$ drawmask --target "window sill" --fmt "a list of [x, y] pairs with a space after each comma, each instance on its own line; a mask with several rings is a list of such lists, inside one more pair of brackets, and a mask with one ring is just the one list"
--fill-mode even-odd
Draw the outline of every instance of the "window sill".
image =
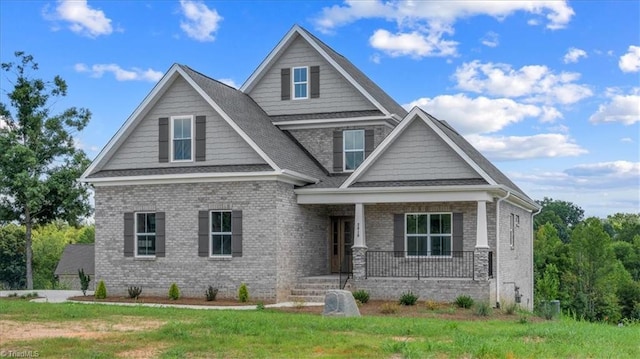
[[155, 256], [149, 256], [145, 257], [139, 256], [141, 257], [134, 257], [134, 260], [137, 261], [154, 261], [158, 258]]
[[230, 261], [232, 260], [232, 256], [210, 256], [208, 259], [208, 260], [213, 261]]

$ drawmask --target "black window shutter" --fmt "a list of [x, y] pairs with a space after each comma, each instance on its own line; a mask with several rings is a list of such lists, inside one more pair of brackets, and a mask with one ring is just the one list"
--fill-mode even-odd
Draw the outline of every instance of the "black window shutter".
[[319, 98], [320, 96], [320, 67], [318, 66], [311, 66], [310, 69], [310, 97], [313, 98]]
[[373, 150], [374, 146], [374, 130], [370, 129], [369, 130], [365, 130], [365, 139], [364, 137], [365, 143], [365, 158], [369, 157], [369, 156]]
[[156, 242], [155, 246], [156, 248], [155, 253], [156, 257], [165, 257], [165, 212], [155, 212], [156, 220]]
[[209, 231], [210, 233], [209, 224], [209, 211], [198, 211], [198, 257], [209, 257]]
[[393, 233], [394, 247], [395, 257], [404, 257], [405, 251], [405, 214], [394, 214]]
[[290, 69], [288, 68], [284, 68], [282, 69], [281, 70], [281, 99], [284, 100], [289, 100], [291, 96], [290, 94], [291, 92], [291, 80]]
[[196, 161], [206, 161], [206, 116], [196, 116], [196, 124], [195, 128], [196, 132], [195, 131], [196, 142], [195, 140]]
[[164, 117], [159, 119], [159, 138], [158, 142], [159, 156], [159, 162], [169, 162], [169, 118]]
[[134, 257], [134, 212], [125, 212], [124, 215], [124, 257]]
[[231, 245], [232, 253], [232, 257], [242, 257], [242, 210], [233, 210], [232, 213], [232, 222], [231, 220], [232, 228], [232, 241]]
[[339, 130], [335, 130], [333, 134], [333, 172], [343, 172], [343, 132]]
[[452, 230], [453, 230], [452, 237], [453, 242], [452, 245], [453, 257], [462, 257], [463, 255], [463, 213], [453, 213], [453, 217]]

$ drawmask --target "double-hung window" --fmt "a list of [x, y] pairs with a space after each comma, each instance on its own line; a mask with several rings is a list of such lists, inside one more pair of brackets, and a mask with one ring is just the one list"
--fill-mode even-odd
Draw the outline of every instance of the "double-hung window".
[[172, 132], [172, 161], [191, 161], [193, 157], [193, 118], [190, 116], [184, 116], [180, 117], [172, 117], [172, 122], [171, 126]]
[[347, 172], [355, 170], [364, 160], [365, 156], [365, 130], [345, 130], [343, 133], [343, 152], [344, 160], [343, 162], [344, 166], [343, 171]]
[[411, 213], [406, 215], [406, 247], [408, 256], [450, 256], [452, 248], [452, 217], [451, 213]]
[[135, 235], [136, 251], [135, 249], [136, 256], [144, 257], [145, 256], [156, 256], [156, 213], [135, 213], [135, 225], [136, 231]]
[[210, 256], [231, 256], [232, 254], [231, 244], [232, 240], [232, 211], [212, 211], [210, 215], [211, 217], [210, 221], [211, 225], [211, 235]]
[[308, 67], [293, 67], [293, 92], [294, 94], [293, 99], [308, 99]]

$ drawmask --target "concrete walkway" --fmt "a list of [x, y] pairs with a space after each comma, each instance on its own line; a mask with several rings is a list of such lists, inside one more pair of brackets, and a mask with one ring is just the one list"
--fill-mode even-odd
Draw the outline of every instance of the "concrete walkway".
[[[256, 310], [256, 305], [220, 306], [196, 305], [164, 304], [140, 303], [97, 302], [75, 301], [68, 300], [68, 298], [82, 295], [82, 291], [66, 290], [12, 290], [7, 291], [0, 291], [0, 297], [7, 297], [15, 293], [19, 296], [31, 293], [36, 292], [40, 298], [32, 300], [32, 302], [42, 302], [55, 303], [70, 302], [84, 304], [112, 305], [127, 306], [140, 306], [162, 308], [208, 309], [213, 310]], [[321, 302], [295, 303], [293, 302], [282, 302], [280, 303], [265, 305], [266, 308], [294, 307], [301, 304], [305, 306], [322, 306], [325, 304]], [[87, 295], [93, 296], [94, 292], [92, 291], [87, 291]]]

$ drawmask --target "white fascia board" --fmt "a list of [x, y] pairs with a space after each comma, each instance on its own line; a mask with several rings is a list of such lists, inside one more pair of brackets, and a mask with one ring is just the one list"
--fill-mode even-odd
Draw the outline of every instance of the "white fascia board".
[[285, 169], [284, 169], [280, 171], [280, 174], [296, 179], [299, 181], [304, 181], [306, 185], [310, 183], [315, 184], [319, 183], [319, 179], [294, 171]]
[[283, 121], [273, 122], [273, 124], [284, 130], [308, 129], [331, 128], [338, 126], [364, 126], [383, 125], [393, 129], [397, 124], [390, 116], [369, 116], [367, 117], [342, 118], [336, 119], [325, 119], [305, 120]]
[[133, 112], [100, 152], [81, 176], [80, 179], [84, 181], [93, 171], [100, 169], [103, 162], [109, 159], [112, 151], [116, 149], [115, 147], [127, 132], [131, 128], [136, 127], [132, 125], [138, 122], [138, 118], [145, 113], [152, 104], [168, 89], [168, 84], [172, 82], [175, 78], [179, 68], [179, 64], [173, 64], [170, 68], [138, 107]]
[[440, 187], [378, 187], [335, 189], [299, 189], [295, 190], [298, 204], [344, 204], [363, 203], [367, 204], [382, 203], [407, 203], [430, 202], [454, 202], [483, 201], [492, 202], [494, 197], [489, 191], [496, 187], [490, 186], [480, 186], [464, 188], [460, 186], [444, 186]]
[[227, 113], [223, 111], [217, 103], [211, 99], [201, 87], [186, 73], [180, 68], [176, 71], [178, 71], [188, 83], [192, 86], [213, 109], [220, 114], [223, 119], [248, 143], [253, 150], [257, 152], [260, 157], [276, 171], [280, 171], [281, 170], [277, 164], [242, 130], [231, 118]]
[[91, 183], [94, 187], [109, 186], [143, 185], [166, 184], [196, 183], [215, 182], [235, 182], [258, 181], [278, 181], [298, 185], [308, 184], [308, 181], [291, 174], [273, 171], [274, 172], [253, 172], [239, 173], [235, 172], [223, 173], [197, 173], [166, 175], [125, 176], [83, 179], [83, 182]]

